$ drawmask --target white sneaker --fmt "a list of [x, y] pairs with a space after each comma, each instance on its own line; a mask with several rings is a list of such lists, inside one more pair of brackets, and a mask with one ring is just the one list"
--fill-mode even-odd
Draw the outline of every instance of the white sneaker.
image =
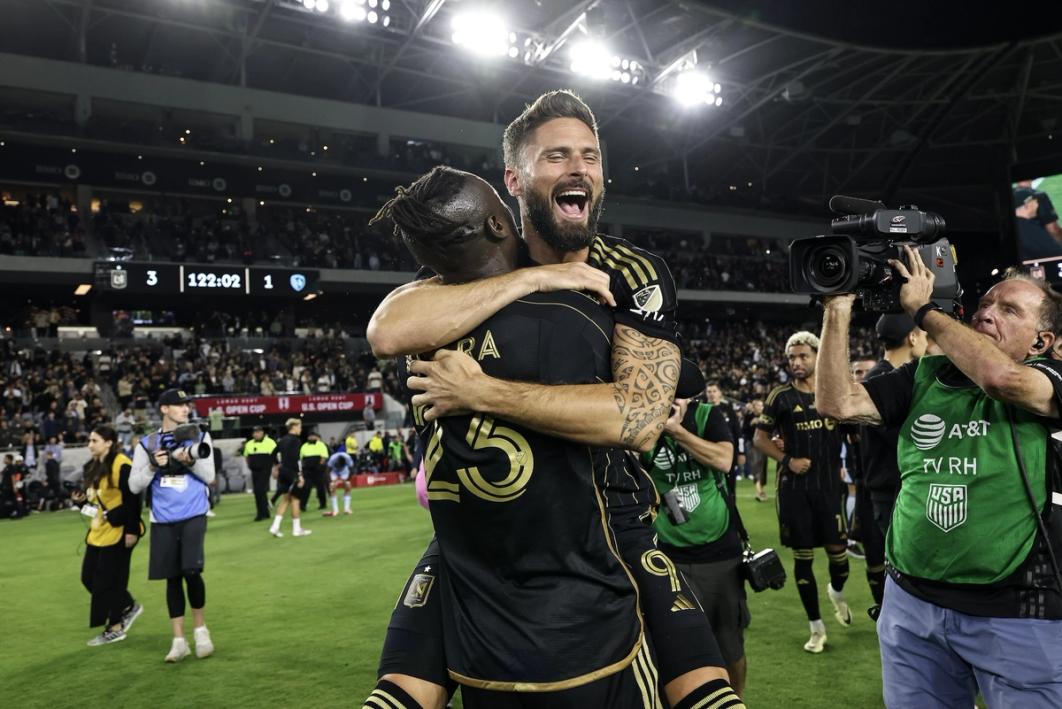
[[835, 616], [839, 623], [846, 627], [851, 626], [852, 622], [852, 617], [849, 606], [843, 592], [833, 590], [832, 584], [828, 584], [828, 596], [835, 610]]
[[270, 534], [277, 538], [281, 538], [284, 536], [283, 532], [278, 529], [270, 528], [269, 531]]
[[204, 658], [209, 656], [214, 652], [214, 648], [208, 628], [205, 626], [194, 628], [195, 653], [198, 658]]
[[213, 510], [208, 510], [205, 514], [206, 517], [211, 518], [216, 517], [216, 513], [213, 512]]
[[312, 531], [307, 529], [300, 529], [292, 532], [292, 536], [299, 537], [308, 536], [312, 534]]
[[172, 642], [170, 652], [165, 656], [165, 661], [173, 663], [178, 662], [191, 653], [185, 638], [182, 637], [178, 638], [174, 638]]
[[809, 640], [804, 644], [803, 649], [810, 653], [817, 654], [823, 652], [827, 638], [825, 631], [816, 629], [813, 628]]

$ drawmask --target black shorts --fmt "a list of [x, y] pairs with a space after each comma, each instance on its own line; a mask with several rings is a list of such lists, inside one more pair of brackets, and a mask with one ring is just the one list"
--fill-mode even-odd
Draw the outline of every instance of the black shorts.
[[277, 492], [286, 494], [292, 491], [293, 486], [297, 483], [298, 473], [280, 469], [277, 480]]
[[789, 486], [783, 485], [778, 487], [777, 504], [781, 544], [791, 548], [810, 548], [830, 545], [847, 546], [847, 525], [840, 490], [816, 490], [794, 489]]
[[708, 619], [698, 604], [696, 595], [669, 557], [655, 546], [653, 529], [644, 525], [627, 524], [616, 536], [621, 557], [631, 573], [637, 586], [646, 630], [656, 656], [661, 683], [665, 685], [685, 673], [701, 667], [723, 667], [725, 662]]
[[590, 707], [607, 707], [611, 709], [653, 709], [661, 706], [662, 699], [658, 696], [659, 681], [648, 651], [643, 644], [642, 650], [627, 668], [590, 683], [569, 689], [550, 692], [515, 692], [486, 690], [465, 686], [461, 687], [463, 706], [467, 709], [584, 709]]
[[386, 674], [404, 674], [445, 687], [451, 695], [456, 685], [448, 676], [443, 640], [441, 599], [439, 585], [443, 569], [437, 541], [433, 539], [425, 551], [403, 588], [391, 616], [378, 669], [378, 678]]
[[150, 533], [149, 579], [158, 580], [171, 578], [194, 572], [201, 572], [204, 567], [204, 543], [207, 526], [205, 514], [175, 523], [152, 523]]
[[677, 563], [677, 567], [689, 582], [708, 619], [724, 660], [728, 664], [733, 664], [745, 656], [743, 635], [750, 622], [741, 557], [731, 559], [702, 563], [689, 564]]

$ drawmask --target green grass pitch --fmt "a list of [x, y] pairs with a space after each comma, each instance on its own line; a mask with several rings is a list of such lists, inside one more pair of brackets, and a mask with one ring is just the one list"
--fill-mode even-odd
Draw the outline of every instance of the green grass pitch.
[[[201, 661], [193, 656], [174, 666], [163, 662], [170, 640], [163, 582], [147, 581], [147, 543], [134, 551], [130, 590], [146, 609], [123, 643], [89, 649], [88, 595], [78, 582], [86, 521], [74, 512], [39, 513], [25, 520], [0, 522], [0, 630], [0, 707], [255, 707], [296, 706], [300, 708], [358, 706], [373, 686], [378, 655], [389, 615], [404, 581], [431, 536], [430, 516], [416, 504], [411, 485], [354, 490], [352, 517], [322, 518], [315, 510], [304, 517], [313, 537], [292, 539], [288, 520], [283, 540], [268, 536], [266, 522], [253, 523], [253, 501], [248, 494], [225, 495], [209, 525], [206, 548], [207, 621], [217, 649], [215, 656]], [[835, 621], [824, 589], [828, 579], [824, 552], [818, 549], [815, 567], [829, 640], [826, 652], [816, 656], [801, 651], [809, 630], [791, 578], [783, 590], [749, 595], [752, 623], [745, 636], [750, 675], [745, 699], [750, 707], [881, 707], [880, 665], [875, 630], [864, 610], [871, 604], [862, 561], [852, 559], [847, 591], [855, 621], [847, 630]], [[750, 482], [739, 483], [739, 503], [755, 547], [778, 546], [773, 503], [755, 503]], [[780, 550], [789, 574], [793, 565], [788, 550]]]

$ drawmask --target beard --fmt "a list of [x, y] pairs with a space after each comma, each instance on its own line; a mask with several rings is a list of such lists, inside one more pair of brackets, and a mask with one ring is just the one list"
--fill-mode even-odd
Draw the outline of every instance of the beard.
[[596, 235], [597, 224], [603, 209], [604, 190], [589, 207], [586, 225], [574, 223], [560, 223], [553, 213], [553, 200], [532, 189], [525, 192], [525, 201], [528, 219], [540, 237], [554, 250], [566, 253], [578, 251], [588, 247]]

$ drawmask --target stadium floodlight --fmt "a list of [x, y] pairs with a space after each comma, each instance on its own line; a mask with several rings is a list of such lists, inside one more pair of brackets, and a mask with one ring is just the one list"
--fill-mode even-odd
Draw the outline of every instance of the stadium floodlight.
[[327, 13], [330, 7], [329, 0], [316, 0], [315, 6], [317, 10], [322, 13]]
[[360, 22], [366, 20], [367, 13], [364, 7], [364, 0], [344, 0], [339, 10], [339, 14], [344, 20]]
[[367, 17], [369, 23], [374, 24], [378, 21], [378, 14], [373, 10], [369, 10]]
[[690, 108], [701, 105], [718, 106], [722, 105], [722, 100], [718, 93], [722, 86], [712, 81], [704, 72], [694, 69], [687, 69], [676, 75], [672, 92], [673, 97], [682, 105]]
[[[570, 69], [573, 73], [597, 80], [604, 80], [613, 78], [613, 56], [604, 45], [593, 40], [583, 40], [572, 45], [570, 53]], [[620, 80], [620, 76], [616, 76], [615, 80]]]
[[469, 10], [454, 14], [451, 23], [453, 31], [451, 36], [453, 43], [479, 55], [487, 57], [509, 55], [515, 36], [509, 30], [503, 18], [486, 10]]
[[313, 10], [316, 4], [316, 0], [302, 0], [302, 3], [307, 10]]

